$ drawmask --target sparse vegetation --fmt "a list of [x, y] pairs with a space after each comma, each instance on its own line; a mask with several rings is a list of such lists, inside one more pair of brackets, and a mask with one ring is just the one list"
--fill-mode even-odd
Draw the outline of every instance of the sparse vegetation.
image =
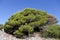
[[46, 26], [46, 30], [42, 33], [42, 36], [45, 37], [56, 38], [60, 38], [60, 25], [54, 24], [52, 25], [50, 25]]
[[0, 30], [4, 29], [3, 28], [3, 24], [0, 24]]

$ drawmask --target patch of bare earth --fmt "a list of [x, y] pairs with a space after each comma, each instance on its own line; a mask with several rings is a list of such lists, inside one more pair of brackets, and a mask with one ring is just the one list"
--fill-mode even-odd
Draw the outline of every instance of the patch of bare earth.
[[57, 40], [59, 39], [54, 39], [48, 38], [48, 39], [40, 37], [38, 33], [34, 33], [34, 36], [30, 37], [28, 37], [25, 39], [19, 39], [15, 37], [4, 32], [0, 31], [0, 40]]

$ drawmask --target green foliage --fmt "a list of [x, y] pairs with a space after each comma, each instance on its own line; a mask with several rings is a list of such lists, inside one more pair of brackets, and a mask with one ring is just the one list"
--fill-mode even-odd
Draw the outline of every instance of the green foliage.
[[33, 27], [32, 27], [28, 25], [21, 25], [23, 26], [19, 27], [20, 32], [27, 31], [25, 32], [32, 33], [33, 31]]
[[14, 31], [16, 32], [13, 32], [14, 35], [19, 38], [23, 38], [24, 34], [18, 30]]
[[56, 18], [48, 14], [47, 13], [47, 12], [41, 10], [31, 9], [27, 9], [29, 8], [25, 9], [24, 11], [18, 12], [10, 17], [6, 23], [5, 23], [4, 27], [4, 31], [7, 33], [21, 37], [19, 36], [21, 35], [25, 35], [31, 33], [35, 32], [33, 31], [38, 31], [38, 28], [40, 31], [41, 28], [40, 27], [44, 28], [42, 27], [48, 24], [52, 24], [57, 22]]
[[42, 36], [45, 37], [49, 37], [53, 38], [51, 37], [56, 38], [60, 38], [60, 25], [54, 24], [52, 25], [50, 25], [46, 26], [46, 28], [45, 32], [42, 33]]
[[17, 36], [19, 36], [20, 39], [21, 35], [23, 37], [25, 35], [29, 36], [28, 35], [28, 34], [33, 33], [33, 27], [30, 27], [32, 26], [25, 24], [27, 25], [21, 25], [21, 27], [18, 27], [20, 28], [13, 33], [13, 34]]

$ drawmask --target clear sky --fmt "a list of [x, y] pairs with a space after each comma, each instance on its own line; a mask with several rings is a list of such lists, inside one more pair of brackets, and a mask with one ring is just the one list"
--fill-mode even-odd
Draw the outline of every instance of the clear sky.
[[58, 24], [60, 24], [60, 0], [0, 0], [0, 24], [4, 24], [12, 14], [16, 13], [15, 12], [23, 10], [25, 8], [33, 8], [46, 11], [47, 12], [50, 14], [51, 14], [57, 18], [59, 22]]

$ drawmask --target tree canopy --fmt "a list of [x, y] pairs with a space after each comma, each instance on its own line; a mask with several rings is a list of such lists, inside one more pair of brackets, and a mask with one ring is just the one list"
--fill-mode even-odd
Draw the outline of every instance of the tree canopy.
[[4, 27], [4, 31], [7, 33], [20, 37], [24, 35], [26, 35], [36, 32], [43, 30], [42, 28], [44, 27], [42, 26], [49, 25], [53, 24], [57, 22], [57, 20], [54, 16], [50, 15], [46, 12], [41, 10], [32, 9], [28, 8], [24, 9], [23, 11], [19, 12], [18, 12], [10, 17], [6, 23], [5, 23]]

